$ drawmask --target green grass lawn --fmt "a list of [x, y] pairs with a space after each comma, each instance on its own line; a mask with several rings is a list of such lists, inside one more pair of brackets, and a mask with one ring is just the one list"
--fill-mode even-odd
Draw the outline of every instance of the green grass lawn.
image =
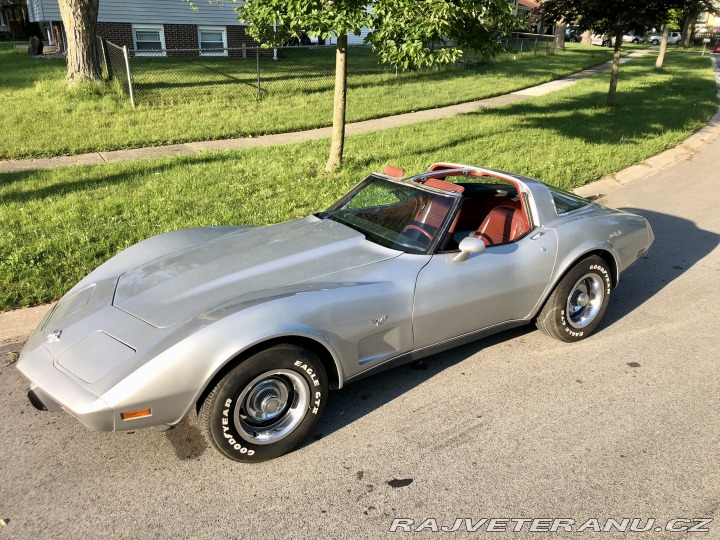
[[22, 47], [24, 49], [23, 52], [25, 52], [29, 44], [28, 40], [23, 41], [0, 41], [0, 50], [10, 50]]
[[[136, 110], [111, 87], [66, 91], [64, 82], [65, 61], [30, 58], [18, 51], [0, 51], [0, 125], [4, 126], [0, 144], [0, 159], [61, 155], [202, 140], [210, 140], [300, 130], [330, 125], [332, 117], [332, 79], [327, 68], [332, 63], [332, 48], [310, 58], [296, 58], [301, 53], [292, 51], [277, 63], [262, 59], [270, 78], [263, 84], [264, 98], [257, 102], [249, 78], [241, 73], [248, 65], [231, 58], [133, 58], [139, 106]], [[378, 67], [366, 49], [351, 49], [347, 118], [350, 122], [495, 96], [551, 80], [610, 59], [610, 51], [597, 47], [575, 46], [566, 53], [546, 55], [506, 55], [493, 62], [467, 68], [406, 74], [399, 77]], [[323, 67], [326, 74], [314, 78], [307, 75], [321, 72]], [[170, 99], [152, 106], [147, 101]]]
[[577, 186], [640, 161], [677, 144], [702, 126], [717, 109], [716, 90], [710, 60], [695, 53], [669, 52], [662, 72], [654, 71], [654, 54], [621, 66], [618, 104], [612, 111], [604, 106], [608, 83], [608, 74], [585, 80], [565, 90], [533, 100], [463, 116], [352, 137], [346, 142], [346, 161], [342, 171], [326, 175], [323, 171], [329, 144], [327, 140], [292, 145], [107, 165], [0, 175], [0, 310], [55, 300], [95, 266], [138, 240], [172, 229], [206, 225], [245, 224], [261, 225], [298, 217], [324, 209], [367, 174], [393, 164], [415, 173], [440, 160], [488, 166], [525, 174], [565, 188]]
[[[331, 47], [289, 47], [274, 49], [248, 49], [244, 58], [236, 48], [229, 56], [198, 56], [135, 57], [130, 60], [137, 102], [147, 105], [171, 104], [197, 101], [198, 91], [207, 99], [218, 103], [236, 104], [238, 100], [260, 95], [264, 98], [287, 100], [297, 94], [325, 93], [324, 98], [332, 98], [334, 79], [335, 49]], [[569, 68], [578, 65], [567, 58], [543, 59], [554, 51], [543, 42], [533, 51], [533, 43], [525, 46], [525, 53], [507, 52], [490, 59], [473, 52], [466, 53], [460, 62], [442, 68], [412, 72], [400, 72], [388, 64], [379, 64], [376, 56], [369, 47], [357, 46], [349, 48], [349, 62], [348, 85], [351, 92], [362, 88], [395, 87], [411, 84], [444, 83], [457, 79], [463, 81], [481, 74], [497, 74], [502, 77], [511, 77], [528, 69], [554, 72], [558, 68], [563, 69], [569, 60]], [[574, 51], [594, 58], [595, 50], [577, 47]], [[273, 59], [273, 50], [277, 51], [278, 60]]]

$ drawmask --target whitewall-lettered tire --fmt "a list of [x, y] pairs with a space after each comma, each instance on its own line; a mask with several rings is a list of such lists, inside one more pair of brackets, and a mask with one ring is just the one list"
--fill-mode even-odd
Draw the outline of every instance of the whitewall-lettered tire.
[[328, 392], [328, 380], [323, 364], [314, 353], [291, 344], [283, 344], [266, 349], [245, 360], [225, 375], [204, 400], [199, 416], [207, 437], [220, 452], [231, 459], [244, 462], [257, 462], [272, 459], [290, 452], [309, 436], [324, 408]]
[[607, 308], [612, 287], [612, 279], [608, 263], [599, 256], [590, 256], [580, 261], [560, 280], [537, 317], [536, 326], [547, 335], [565, 342], [574, 342], [588, 337], [599, 324]]

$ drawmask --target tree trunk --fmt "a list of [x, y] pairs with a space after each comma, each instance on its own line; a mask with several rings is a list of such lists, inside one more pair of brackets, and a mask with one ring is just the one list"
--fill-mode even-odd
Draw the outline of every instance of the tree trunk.
[[334, 106], [333, 117], [333, 129], [331, 149], [328, 161], [325, 170], [329, 172], [341, 166], [344, 146], [345, 128], [347, 86], [347, 34], [343, 34], [337, 37], [336, 49]]
[[72, 87], [86, 81], [96, 81], [101, 79], [101, 72], [96, 49], [96, 28], [98, 12], [99, 0], [59, 0], [60, 11], [67, 38], [67, 78], [68, 86]]
[[592, 33], [589, 29], [588, 31], [585, 31], [582, 35], [581, 43], [587, 45], [592, 45]]
[[567, 27], [564, 21], [556, 22], [555, 29], [555, 50], [565, 52], [565, 47], [566, 29]]
[[687, 13], [684, 23], [682, 32], [683, 38], [682, 44], [683, 48], [689, 48], [691, 40], [691, 29], [694, 23], [697, 18], [697, 13], [691, 11]]
[[667, 47], [668, 40], [669, 34], [669, 24], [665, 24], [662, 37], [659, 53], [655, 65], [656, 69], [661, 69], [663, 65], [665, 55]]
[[615, 106], [619, 70], [620, 50], [622, 43], [623, 32], [620, 31], [616, 34], [614, 44], [614, 52], [609, 91], [607, 97], [607, 105], [611, 107]]

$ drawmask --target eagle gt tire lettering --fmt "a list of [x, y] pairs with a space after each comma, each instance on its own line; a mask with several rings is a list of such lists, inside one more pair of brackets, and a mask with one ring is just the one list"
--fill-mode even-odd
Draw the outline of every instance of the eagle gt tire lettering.
[[536, 326], [547, 335], [564, 342], [573, 342], [581, 340], [589, 336], [599, 324], [608, 306], [612, 285], [611, 274], [607, 262], [599, 256], [590, 256], [578, 262], [558, 283], [537, 317]]
[[310, 435], [325, 405], [328, 391], [328, 380], [323, 364], [313, 352], [290, 344], [283, 344], [266, 349], [243, 361], [224, 376], [208, 395], [201, 406], [199, 417], [206, 436], [221, 453], [233, 460], [245, 462], [257, 462], [275, 458], [291, 451]]

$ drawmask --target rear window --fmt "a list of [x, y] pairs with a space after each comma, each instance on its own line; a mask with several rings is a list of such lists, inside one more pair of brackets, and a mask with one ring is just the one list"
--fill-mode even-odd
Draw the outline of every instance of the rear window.
[[585, 199], [555, 187], [547, 186], [553, 198], [558, 216], [578, 209], [587, 206], [591, 202]]

